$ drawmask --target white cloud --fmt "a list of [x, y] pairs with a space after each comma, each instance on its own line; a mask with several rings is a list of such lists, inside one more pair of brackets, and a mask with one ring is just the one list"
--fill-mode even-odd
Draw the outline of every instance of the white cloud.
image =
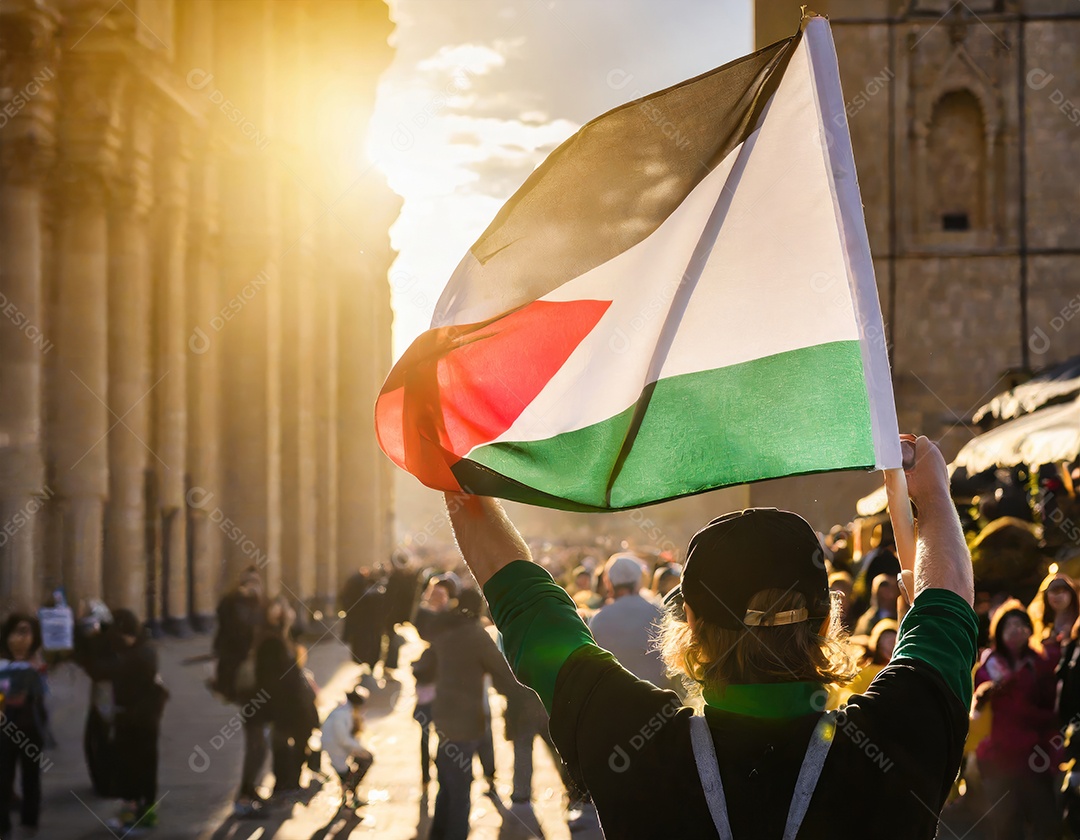
[[502, 53], [493, 48], [478, 44], [460, 44], [440, 47], [435, 54], [419, 62], [416, 67], [420, 72], [449, 73], [463, 73], [471, 75], [483, 75], [494, 69], [505, 65], [506, 59]]
[[[630, 98], [633, 90], [654, 91], [722, 64], [752, 48], [749, 1], [675, 0], [661, 4], [646, 0], [551, 0], [523, 3], [518, 0], [391, 0], [396, 59], [383, 78], [369, 135], [369, 154], [405, 202], [391, 235], [399, 256], [391, 272], [395, 315], [394, 350], [396, 358], [427, 325], [437, 297], [461, 258], [505, 202], [547, 154], [586, 121]], [[615, 69], [633, 79], [628, 89], [615, 89], [608, 80]]]

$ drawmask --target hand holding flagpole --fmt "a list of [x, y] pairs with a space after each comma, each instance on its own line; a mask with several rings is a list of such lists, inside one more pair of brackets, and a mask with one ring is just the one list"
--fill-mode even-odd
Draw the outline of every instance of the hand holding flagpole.
[[901, 449], [903, 454], [902, 467], [884, 470], [888, 507], [901, 568], [900, 583], [901, 589], [909, 605], [914, 601], [915, 531], [905, 471], [914, 466], [915, 452], [914, 437], [910, 435], [902, 435]]

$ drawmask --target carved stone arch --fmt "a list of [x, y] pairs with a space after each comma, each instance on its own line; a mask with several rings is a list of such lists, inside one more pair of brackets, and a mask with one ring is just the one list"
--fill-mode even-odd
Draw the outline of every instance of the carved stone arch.
[[928, 229], [936, 228], [947, 231], [987, 230], [992, 217], [990, 206], [993, 182], [987, 176], [992, 164], [992, 147], [987, 144], [989, 133], [980, 100], [969, 88], [959, 87], [944, 94], [937, 99], [929, 122], [926, 143], [926, 176], [922, 212]]
[[1002, 121], [1002, 108], [996, 84], [971, 57], [963, 45], [958, 44], [942, 68], [935, 81], [917, 106], [916, 121], [928, 126], [938, 102], [946, 95], [963, 90], [970, 92], [979, 101], [988, 132], [995, 137], [1000, 130]]

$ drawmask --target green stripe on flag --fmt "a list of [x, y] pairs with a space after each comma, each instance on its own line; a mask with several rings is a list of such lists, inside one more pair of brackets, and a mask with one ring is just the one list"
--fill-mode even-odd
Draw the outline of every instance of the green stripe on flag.
[[477, 448], [467, 458], [517, 483], [586, 508], [619, 509], [761, 479], [847, 468], [872, 468], [876, 463], [859, 341], [830, 342], [722, 368], [662, 379], [654, 387], [630, 451], [608, 496], [606, 484], [633, 423], [635, 406], [598, 424], [543, 440], [524, 442], [499, 442]]

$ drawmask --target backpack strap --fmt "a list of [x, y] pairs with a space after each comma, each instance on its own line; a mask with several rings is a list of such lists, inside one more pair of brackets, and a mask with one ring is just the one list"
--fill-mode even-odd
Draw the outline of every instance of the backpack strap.
[[692, 745], [698, 772], [712, 819], [721, 840], [733, 840], [732, 833], [715, 748], [705, 716], [694, 715], [690, 719], [690, 728]]
[[[836, 713], [831, 711], [822, 715], [813, 732], [797, 779], [782, 840], [795, 840], [799, 831], [820, 777], [836, 731]], [[690, 719], [691, 740], [697, 769], [709, 809], [720, 840], [733, 840], [728, 811], [712, 736], [705, 716], [694, 715]]]
[[836, 729], [836, 711], [830, 711], [822, 715], [811, 737], [797, 780], [790, 807], [783, 840], [795, 840], [802, 823], [819, 780], [830, 748], [833, 742]]

